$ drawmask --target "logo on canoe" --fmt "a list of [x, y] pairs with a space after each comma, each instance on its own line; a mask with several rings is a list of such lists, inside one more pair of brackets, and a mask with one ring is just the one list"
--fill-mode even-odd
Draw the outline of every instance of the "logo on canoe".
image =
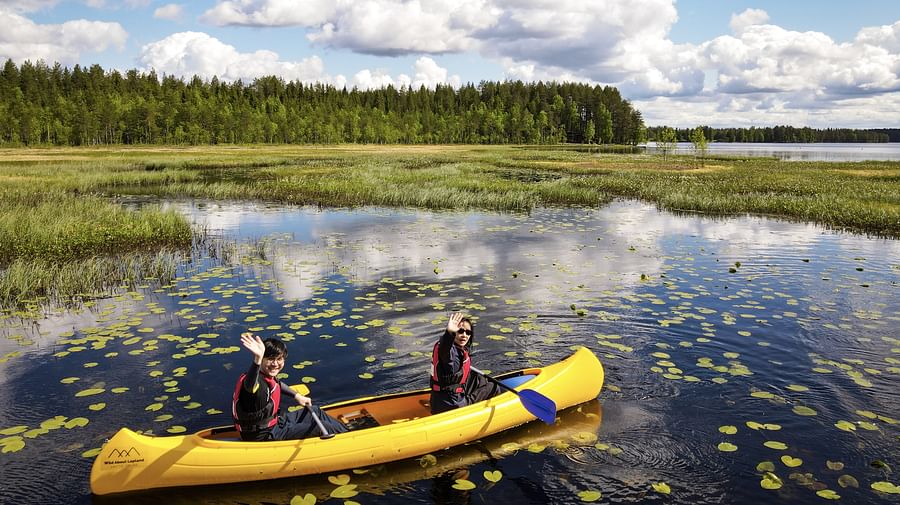
[[110, 465], [114, 465], [134, 463], [139, 463], [144, 461], [144, 460], [137, 448], [132, 446], [131, 448], [125, 449], [113, 448], [105, 459], [104, 464]]

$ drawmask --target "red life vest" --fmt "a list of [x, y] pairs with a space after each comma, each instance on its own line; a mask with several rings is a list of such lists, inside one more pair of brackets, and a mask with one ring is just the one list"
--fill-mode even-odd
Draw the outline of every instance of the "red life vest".
[[440, 384], [437, 374], [438, 362], [438, 351], [440, 340], [433, 346], [431, 377], [431, 387], [433, 391], [447, 390], [453, 392], [460, 393], [464, 392], [464, 386], [467, 381], [470, 371], [470, 359], [469, 354], [465, 347], [462, 348], [463, 356], [461, 375], [458, 383], [450, 384]]
[[277, 415], [279, 411], [281, 395], [281, 388], [279, 382], [272, 378], [262, 375], [267, 391], [267, 404], [261, 409], [254, 412], [246, 412], [238, 406], [238, 400], [243, 382], [246, 378], [246, 373], [240, 376], [235, 388], [233, 399], [233, 414], [234, 426], [239, 432], [248, 431], [258, 431], [262, 429], [271, 428], [277, 424]]

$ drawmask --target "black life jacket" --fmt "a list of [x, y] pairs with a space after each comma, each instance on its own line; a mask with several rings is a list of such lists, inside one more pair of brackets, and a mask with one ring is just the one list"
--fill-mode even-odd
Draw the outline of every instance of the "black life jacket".
[[464, 347], [462, 348], [463, 358], [461, 373], [455, 374], [454, 378], [458, 377], [458, 381], [442, 385], [437, 375], [438, 361], [438, 351], [440, 340], [433, 346], [431, 376], [430, 381], [432, 391], [441, 391], [441, 390], [461, 393], [464, 391], [464, 386], [469, 376], [471, 363], [468, 351]]
[[274, 427], [277, 423], [277, 415], [279, 410], [281, 395], [281, 387], [278, 381], [274, 379], [263, 375], [262, 377], [267, 388], [267, 404], [261, 409], [254, 412], [246, 412], [239, 405], [238, 399], [243, 382], [247, 374], [243, 374], [239, 379], [235, 388], [233, 399], [233, 418], [235, 428], [240, 432], [251, 432]]

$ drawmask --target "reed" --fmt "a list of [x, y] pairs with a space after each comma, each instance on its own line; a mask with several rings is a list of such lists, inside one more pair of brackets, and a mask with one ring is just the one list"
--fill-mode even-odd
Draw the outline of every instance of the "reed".
[[[895, 238], [900, 237], [900, 162], [783, 162], [771, 159], [708, 158], [702, 166], [691, 157], [630, 154], [599, 154], [552, 146], [347, 146], [259, 146], [21, 149], [0, 149], [0, 266], [9, 265], [3, 273], [5, 279], [24, 269], [25, 258], [62, 264], [117, 251], [155, 250], [190, 245], [192, 231], [184, 218], [158, 208], [126, 209], [110, 200], [111, 195], [153, 195], [166, 198], [250, 199], [323, 206], [381, 206], [509, 211], [528, 211], [537, 206], [563, 205], [600, 206], [614, 198], [633, 198], [655, 203], [663, 209], [695, 211], [717, 214], [762, 214], [818, 223], [829, 227]], [[36, 264], [30, 271], [39, 278], [46, 263]], [[82, 267], [85, 276], [94, 275]], [[29, 285], [23, 278], [17, 285]]]
[[184, 261], [184, 255], [179, 251], [165, 249], [151, 253], [126, 253], [121, 255], [94, 257], [63, 262], [39, 258], [19, 258], [7, 265], [0, 276], [0, 306], [8, 309], [29, 306], [38, 307], [48, 304], [59, 306], [72, 306], [91, 299], [108, 296], [123, 286], [132, 287], [145, 282], [167, 283], [174, 279], [179, 265]]

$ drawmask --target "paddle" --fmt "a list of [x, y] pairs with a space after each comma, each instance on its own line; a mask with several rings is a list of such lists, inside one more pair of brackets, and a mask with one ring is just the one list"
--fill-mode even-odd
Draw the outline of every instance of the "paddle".
[[547, 424], [552, 426], [555, 422], [557, 409], [554, 401], [544, 395], [530, 389], [516, 390], [504, 384], [500, 381], [486, 374], [480, 370], [474, 367], [470, 367], [470, 370], [478, 374], [502, 388], [517, 395], [522, 404], [528, 411]]
[[[335, 436], [335, 434], [328, 431], [323, 424], [320, 419], [311, 406], [305, 406], [308, 410], [314, 421], [322, 434], [320, 437], [322, 439], [327, 439], [331, 438]], [[286, 384], [282, 382], [282, 387], [287, 391], [293, 395], [296, 395], [297, 393], [293, 388]]]
[[319, 429], [322, 434], [320, 437], [322, 439], [328, 439], [334, 437], [335, 435], [334, 433], [330, 433], [325, 427], [318, 416], [312, 408], [311, 406], [306, 406], [308, 410]]

